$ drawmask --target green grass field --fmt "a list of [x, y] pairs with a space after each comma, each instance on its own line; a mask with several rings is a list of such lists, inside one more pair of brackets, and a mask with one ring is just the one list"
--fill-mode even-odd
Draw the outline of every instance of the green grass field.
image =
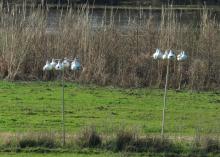
[[[99, 87], [91, 85], [80, 85], [71, 83], [67, 83], [65, 89], [65, 112], [66, 130], [70, 133], [74, 133], [79, 131], [86, 126], [95, 126], [98, 131], [105, 133], [111, 133], [120, 128], [132, 128], [142, 133], [159, 134], [161, 129], [161, 124], [163, 101], [163, 90], [157, 89], [125, 89], [109, 87]], [[61, 131], [61, 104], [60, 100], [61, 96], [61, 87], [59, 82], [12, 82], [0, 81], [0, 132], [16, 132], [39, 131]], [[190, 91], [176, 92], [172, 89], [168, 93], [168, 103], [166, 113], [166, 125], [165, 130], [168, 135], [177, 135], [192, 136], [198, 131], [205, 134], [215, 134], [219, 135], [220, 131], [220, 91], [210, 92], [188, 92]]]

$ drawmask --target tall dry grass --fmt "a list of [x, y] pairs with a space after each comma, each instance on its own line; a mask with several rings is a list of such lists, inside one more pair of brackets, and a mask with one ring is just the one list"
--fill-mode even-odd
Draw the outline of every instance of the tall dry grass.
[[162, 8], [160, 22], [156, 21], [153, 15], [148, 18], [143, 17], [141, 7], [140, 12], [139, 20], [129, 20], [127, 26], [126, 30], [116, 24], [113, 13], [108, 24], [106, 22], [106, 14], [103, 15], [103, 21], [101, 26], [96, 29], [93, 28], [89, 17], [91, 11], [87, 5], [77, 10], [70, 9], [66, 10], [59, 10], [60, 14], [59, 23], [56, 27], [56, 31], [52, 32], [47, 32], [47, 26], [48, 10], [43, 10], [40, 8], [21, 8], [14, 6], [14, 7], [2, 9], [0, 13], [0, 77], [4, 79], [16, 80], [17, 79], [27, 80], [44, 79], [50, 79], [54, 76], [51, 73], [49, 78], [43, 73], [42, 68], [47, 58], [53, 58], [73, 57], [78, 56], [81, 60], [84, 68], [80, 75], [71, 72], [67, 72], [66, 79], [71, 80], [76, 80], [87, 83], [96, 83], [102, 85], [114, 85], [126, 87], [151, 87], [153, 86], [162, 87], [165, 80], [165, 61], [153, 61], [151, 57], [157, 47], [161, 48], [162, 50], [171, 49], [177, 52], [184, 50], [188, 52], [189, 58], [188, 62], [182, 63], [172, 62], [170, 70], [170, 87], [175, 88], [181, 87], [184, 85], [190, 88], [198, 90], [203, 89], [214, 89], [220, 87], [220, 43], [220, 28], [219, 23], [206, 8], [202, 9], [198, 21], [190, 21], [186, 24], [181, 22], [181, 16], [175, 12], [172, 8]]
[[[186, 137], [181, 137], [183, 138], [178, 140], [171, 137], [167, 137], [161, 138], [160, 136], [146, 135], [140, 135], [140, 133], [134, 132], [130, 130], [121, 130], [116, 132], [116, 136], [111, 136], [99, 133], [93, 128], [89, 128], [78, 134], [68, 134], [66, 138], [66, 145], [62, 146], [61, 138], [59, 134], [51, 132], [42, 133], [42, 132], [13, 133], [12, 134], [8, 133], [0, 136], [0, 148], [1, 152], [20, 152], [18, 151], [33, 152], [63, 152], [65, 149], [65, 152], [81, 151], [85, 148], [95, 148], [99, 150], [108, 151], [120, 152], [157, 153], [166, 153], [173, 154], [173, 156], [179, 156], [180, 154], [183, 156], [217, 156], [220, 152], [220, 142], [219, 137], [215, 136], [202, 136], [190, 137], [190, 140], [186, 139]], [[59, 149], [64, 147], [64, 150]]]

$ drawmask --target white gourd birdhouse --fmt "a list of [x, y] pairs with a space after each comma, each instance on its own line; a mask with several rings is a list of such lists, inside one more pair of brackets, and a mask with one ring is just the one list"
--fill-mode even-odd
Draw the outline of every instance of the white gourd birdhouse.
[[55, 67], [56, 70], [63, 70], [64, 67], [63, 66], [59, 60], [58, 63]]
[[167, 58], [168, 60], [175, 59], [175, 55], [173, 51], [171, 50], [170, 50]]
[[163, 60], [168, 59], [168, 53], [169, 55], [168, 50], [166, 50], [162, 57]]
[[81, 68], [80, 60], [77, 58], [75, 58], [73, 62], [71, 64], [71, 70], [80, 70]]
[[177, 55], [177, 59], [179, 62], [182, 54], [182, 53], [181, 51], [181, 53]]
[[182, 51], [177, 57], [178, 62], [179, 61], [183, 61], [187, 60], [188, 56], [186, 55], [185, 51]]
[[52, 61], [50, 64], [52, 67], [52, 69], [56, 69], [55, 68], [57, 64], [53, 58]]
[[156, 61], [157, 57], [157, 49], [156, 51], [153, 55], [153, 59], [155, 59]]
[[43, 71], [48, 71], [52, 70], [52, 66], [50, 65], [49, 61], [46, 61], [46, 65], [43, 67]]
[[64, 68], [69, 68], [70, 64], [66, 58], [64, 58], [64, 60], [62, 64]]
[[158, 59], [162, 59], [163, 55], [162, 51], [160, 50], [159, 49], [158, 55]]
[[156, 51], [153, 55], [153, 59], [158, 60], [158, 59], [162, 59], [163, 55], [163, 54], [160, 49], [156, 49]]

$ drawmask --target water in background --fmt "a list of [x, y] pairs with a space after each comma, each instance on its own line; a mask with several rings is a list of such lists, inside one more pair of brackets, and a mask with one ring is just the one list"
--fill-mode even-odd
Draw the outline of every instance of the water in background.
[[[161, 19], [161, 10], [152, 10], [146, 9], [148, 10], [126, 9], [104, 9], [97, 8], [93, 9], [89, 9], [89, 20], [93, 29], [96, 29], [109, 24], [112, 22], [119, 28], [125, 29], [125, 30], [132, 25], [134, 26], [138, 24], [140, 25], [144, 25], [147, 20], [151, 17], [152, 17], [152, 19], [155, 23], [156, 27], [158, 27]], [[196, 22], [200, 21], [201, 14], [202, 10], [176, 10], [175, 12], [177, 16], [176, 17], [177, 20], [184, 24], [186, 24], [193, 21], [196, 25]], [[54, 9], [50, 9], [48, 12], [48, 16], [47, 21], [48, 26], [47, 30], [50, 32], [51, 31], [55, 31], [58, 25], [59, 19], [61, 14], [61, 10]], [[216, 18], [217, 22], [218, 21], [220, 20], [220, 12], [215, 11], [217, 12], [212, 12], [212, 16]], [[63, 14], [65, 14], [65, 11], [63, 11]]]

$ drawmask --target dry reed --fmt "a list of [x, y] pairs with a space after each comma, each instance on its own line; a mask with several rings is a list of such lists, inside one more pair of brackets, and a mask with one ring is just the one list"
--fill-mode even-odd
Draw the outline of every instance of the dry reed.
[[3, 9], [0, 13], [0, 77], [6, 79], [14, 80], [19, 79], [23, 80], [48, 79], [52, 77], [46, 77], [42, 70], [46, 58], [59, 57], [80, 57], [84, 68], [80, 76], [67, 72], [66, 79], [71, 81], [76, 80], [80, 82], [91, 83], [96, 83], [102, 85], [113, 85], [125, 87], [150, 87], [155, 86], [159, 87], [163, 86], [165, 78], [165, 61], [153, 61], [151, 57], [157, 47], [163, 50], [172, 49], [177, 52], [184, 50], [188, 52], [189, 56], [189, 60], [185, 63], [178, 64], [175, 60], [171, 65], [170, 87], [174, 88], [181, 87], [184, 83], [188, 88], [197, 89], [212, 89], [219, 88], [220, 82], [220, 62], [220, 43], [219, 45], [220, 38], [219, 23], [206, 8], [202, 9], [200, 16], [200, 20], [194, 23], [192, 21], [187, 24], [183, 24], [180, 19], [181, 17], [171, 8], [162, 8], [160, 21], [155, 22], [153, 14], [148, 18], [142, 17], [142, 10], [140, 9], [140, 20], [129, 20], [126, 31], [116, 24], [112, 13], [109, 24], [106, 24], [106, 15], [103, 15], [103, 24], [98, 28], [94, 29], [89, 18], [90, 10], [88, 6], [84, 6], [76, 11], [70, 8], [67, 10], [59, 10], [60, 14], [58, 24], [53, 32], [48, 32], [47, 25], [48, 10], [43, 10], [40, 8], [20, 8], [15, 6], [8, 9]]

